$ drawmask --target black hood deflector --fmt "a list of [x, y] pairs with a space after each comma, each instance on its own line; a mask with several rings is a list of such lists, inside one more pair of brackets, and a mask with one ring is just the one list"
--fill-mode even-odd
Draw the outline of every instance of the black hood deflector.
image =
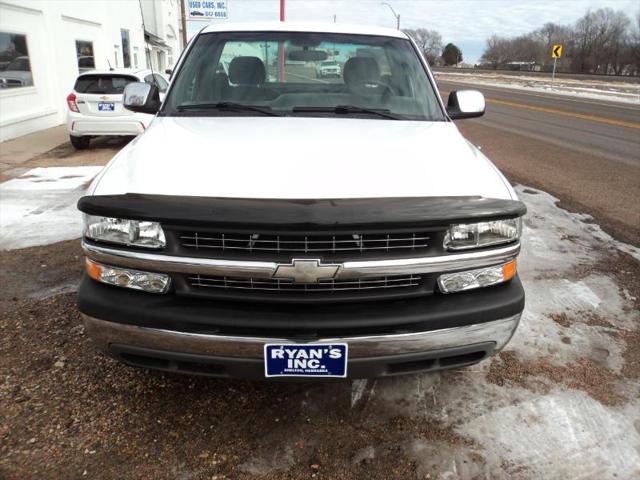
[[526, 206], [522, 201], [485, 198], [476, 196], [456, 197], [415, 197], [336, 199], [254, 199], [126, 194], [122, 195], [84, 196], [78, 202], [78, 209], [87, 214], [119, 218], [156, 221], [174, 225], [220, 227], [285, 229], [332, 228], [343, 226], [366, 228], [383, 226], [430, 227], [450, 224], [519, 217], [526, 213]]

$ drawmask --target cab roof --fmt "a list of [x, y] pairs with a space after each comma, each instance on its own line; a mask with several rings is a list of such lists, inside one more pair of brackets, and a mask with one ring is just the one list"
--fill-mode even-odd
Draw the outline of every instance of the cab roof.
[[395, 29], [375, 26], [351, 24], [322, 22], [274, 22], [212, 22], [201, 30], [200, 33], [224, 32], [242, 32], [253, 31], [278, 32], [282, 31], [287, 32], [337, 33], [344, 34], [383, 36], [407, 39], [407, 35], [402, 31]]

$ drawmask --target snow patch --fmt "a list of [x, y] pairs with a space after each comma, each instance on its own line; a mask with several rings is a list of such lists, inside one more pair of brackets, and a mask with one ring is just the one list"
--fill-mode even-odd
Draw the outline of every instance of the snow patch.
[[76, 207], [77, 200], [83, 195], [87, 185], [103, 168], [98, 166], [82, 166], [80, 167], [43, 167], [31, 169], [19, 177], [0, 184], [0, 250], [9, 250], [49, 244], [80, 237], [81, 233], [81, 216]]
[[510, 406], [492, 410], [468, 423], [463, 428], [464, 432], [485, 446], [483, 453], [489, 465], [499, 465], [506, 458], [510, 465], [526, 469], [528, 478], [562, 479], [571, 478], [631, 478], [640, 473], [640, 434], [629, 426], [629, 419], [622, 413], [605, 407], [583, 392], [557, 391]]
[[556, 79], [552, 86], [550, 77], [518, 76], [495, 73], [463, 72], [435, 72], [436, 78], [443, 81], [449, 80], [454, 82], [474, 84], [502, 88], [564, 95], [568, 96], [640, 105], [640, 84], [629, 82], [607, 82], [603, 80], [571, 79]]
[[[376, 394], [366, 409], [379, 417], [403, 416], [435, 424], [474, 441], [473, 446], [411, 439], [404, 447], [406, 454], [416, 461], [419, 473], [454, 479], [477, 478], [563, 479], [568, 478], [626, 478], [640, 478], [640, 382], [619, 376], [625, 363], [626, 343], [616, 333], [621, 329], [637, 331], [640, 315], [613, 275], [598, 269], [600, 261], [623, 251], [640, 260], [640, 251], [635, 247], [616, 241], [594, 224], [588, 215], [571, 213], [557, 207], [557, 198], [541, 191], [519, 185], [515, 190], [528, 207], [522, 243], [524, 248], [519, 261], [519, 274], [526, 291], [526, 307], [517, 331], [506, 349], [514, 354], [525, 368], [523, 383], [496, 384], [489, 381], [492, 362], [503, 362], [497, 358], [460, 370], [378, 380]], [[578, 390], [526, 370], [526, 365], [541, 362], [553, 367], [569, 368], [586, 358], [611, 372], [612, 387], [623, 399], [621, 405], [607, 406], [592, 398], [587, 391]], [[560, 323], [551, 316], [566, 314]]]

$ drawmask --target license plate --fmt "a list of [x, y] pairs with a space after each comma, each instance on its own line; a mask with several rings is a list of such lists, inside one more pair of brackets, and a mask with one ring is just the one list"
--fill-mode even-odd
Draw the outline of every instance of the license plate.
[[114, 111], [114, 107], [115, 107], [113, 102], [101, 102], [99, 103], [98, 104], [98, 111]]
[[265, 372], [265, 377], [347, 377], [347, 367], [348, 345], [341, 343], [334, 344], [317, 344], [303, 345], [281, 344], [266, 344], [264, 348]]

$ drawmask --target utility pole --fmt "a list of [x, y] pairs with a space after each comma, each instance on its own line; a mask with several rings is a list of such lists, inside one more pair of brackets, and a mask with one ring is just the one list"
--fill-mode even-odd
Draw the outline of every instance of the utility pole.
[[[280, 82], [283, 82], [285, 77], [284, 66], [285, 68], [285, 57], [284, 44], [281, 40], [279, 43], [278, 53], [279, 63], [279, 78]], [[283, 22], [285, 21], [285, 0], [280, 0], [280, 21]]]
[[265, 63], [267, 67], [267, 70], [269, 67], [269, 55], [268, 51], [271, 46], [269, 43], [266, 42], [262, 44], [265, 54]]
[[396, 13], [392, 6], [389, 3], [385, 2], [384, 2], [380, 4], [383, 5], [385, 5], [391, 10], [393, 14], [396, 19], [396, 27], [399, 31], [400, 29], [400, 15]]
[[186, 21], [185, 10], [186, 12], [185, 5], [185, 0], [180, 0], [181, 10], [181, 21], [182, 35], [183, 49], [186, 48], [187, 42], [187, 34]]

